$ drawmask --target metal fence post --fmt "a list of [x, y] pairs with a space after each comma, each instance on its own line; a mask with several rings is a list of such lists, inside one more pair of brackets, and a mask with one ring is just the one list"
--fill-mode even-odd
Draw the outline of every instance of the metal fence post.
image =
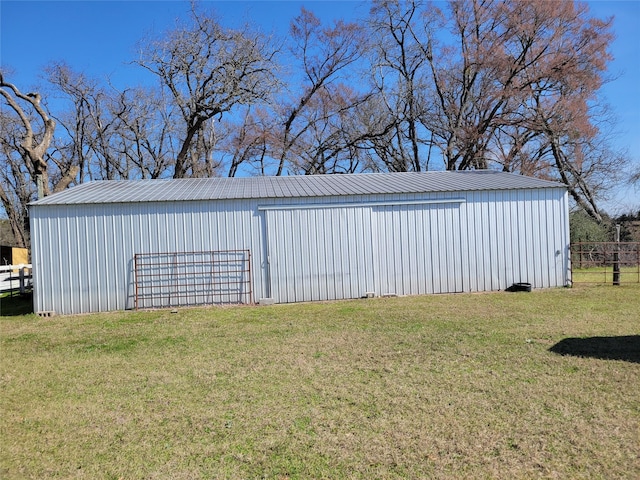
[[613, 286], [620, 286], [620, 264], [619, 260], [620, 240], [620, 224], [615, 224], [615, 241], [613, 257]]

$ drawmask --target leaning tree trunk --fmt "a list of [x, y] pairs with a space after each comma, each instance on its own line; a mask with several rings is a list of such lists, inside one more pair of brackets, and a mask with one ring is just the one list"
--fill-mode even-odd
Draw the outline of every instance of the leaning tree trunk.
[[[23, 139], [20, 145], [27, 168], [38, 190], [38, 196], [42, 197], [50, 194], [48, 178], [47, 164], [44, 158], [53, 138], [56, 122], [48, 116], [41, 104], [41, 97], [39, 93], [32, 93], [24, 94], [14, 85], [4, 81], [4, 77], [0, 72], [0, 93], [5, 99], [10, 108], [18, 115], [25, 130]], [[38, 141], [32, 127], [31, 121], [20, 104], [19, 100], [31, 105], [42, 121], [44, 129]]]

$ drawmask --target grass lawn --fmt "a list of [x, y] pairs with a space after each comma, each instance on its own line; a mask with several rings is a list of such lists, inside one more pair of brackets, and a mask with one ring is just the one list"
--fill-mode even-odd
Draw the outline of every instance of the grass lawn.
[[[575, 268], [572, 271], [572, 281], [575, 283], [607, 284], [612, 285], [613, 279], [613, 267], [609, 265], [605, 267]], [[620, 283], [640, 283], [640, 266], [635, 266], [631, 267], [621, 267], [619, 279]]]
[[33, 315], [0, 318], [0, 478], [172, 479], [417, 478], [640, 478], [639, 438], [640, 400], [640, 285], [616, 286], [588, 286], [521, 293], [461, 294], [254, 307], [183, 309], [179, 311], [127, 312], [42, 319]]

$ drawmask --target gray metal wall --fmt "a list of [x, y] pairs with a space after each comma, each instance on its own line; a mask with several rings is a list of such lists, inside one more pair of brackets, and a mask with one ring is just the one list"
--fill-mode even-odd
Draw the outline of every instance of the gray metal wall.
[[31, 211], [32, 233], [32, 262], [34, 266], [34, 308], [38, 312], [76, 313], [134, 308], [133, 256], [138, 253], [249, 249], [252, 256], [254, 301], [269, 297], [277, 303], [329, 299], [358, 298], [370, 292], [376, 295], [485, 291], [505, 289], [515, 282], [529, 282], [536, 288], [566, 285], [568, 278], [568, 196], [562, 188], [438, 194], [223, 201], [204, 201], [87, 205], [34, 205]]

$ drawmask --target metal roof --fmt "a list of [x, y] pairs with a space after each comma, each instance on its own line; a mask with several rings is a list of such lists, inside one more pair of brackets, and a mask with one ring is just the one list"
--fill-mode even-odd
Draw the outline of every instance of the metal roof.
[[56, 205], [179, 201], [238, 199], [253, 199], [387, 194], [526, 189], [549, 188], [566, 188], [563, 184], [510, 173], [493, 171], [438, 171], [424, 172], [371, 173], [336, 175], [238, 177], [232, 178], [199, 178], [160, 180], [95, 181], [79, 185], [36, 201], [30, 205]]

